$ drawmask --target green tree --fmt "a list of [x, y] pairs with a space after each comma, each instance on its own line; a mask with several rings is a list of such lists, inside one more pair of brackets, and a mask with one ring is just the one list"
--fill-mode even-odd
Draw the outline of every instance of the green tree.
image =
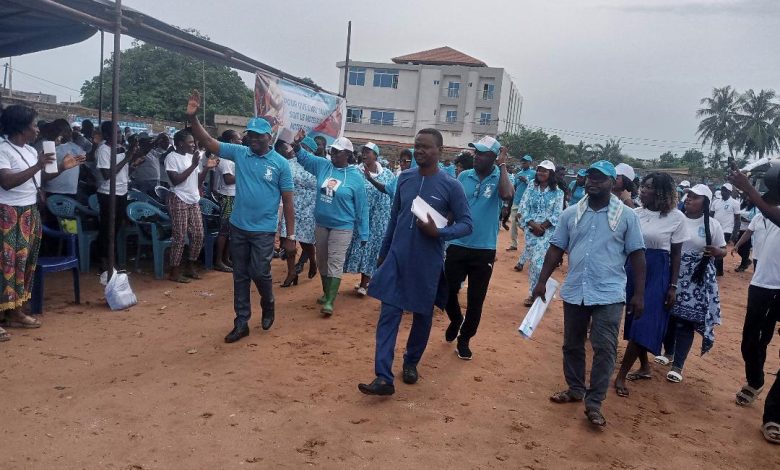
[[568, 160], [573, 163], [584, 164], [592, 162], [592, 158], [593, 154], [592, 149], [592, 145], [588, 144], [581, 140], [577, 145], [570, 144], [567, 146], [568, 154]]
[[[215, 65], [155, 46], [135, 41], [129, 49], [121, 52], [120, 112], [174, 121], [183, 121], [185, 117], [185, 104], [193, 87], [202, 91], [205, 71], [205, 97], [206, 121], [213, 122], [214, 114], [225, 114], [251, 116], [253, 112], [253, 93], [240, 78], [237, 72], [225, 66]], [[81, 87], [82, 103], [86, 106], [98, 108], [99, 76], [95, 76]], [[103, 109], [109, 111], [112, 101], [112, 58], [105, 60]]]
[[623, 157], [620, 139], [617, 140], [613, 139], [609, 139], [603, 144], [596, 144], [593, 146], [594, 160], [606, 160], [616, 164], [622, 162]]
[[730, 156], [734, 155], [734, 149], [738, 131], [737, 114], [741, 104], [741, 98], [737, 92], [729, 86], [714, 88], [711, 97], [701, 98], [700, 103], [705, 106], [696, 112], [697, 117], [703, 118], [699, 124], [697, 133], [703, 146], [709, 143], [712, 149], [719, 153], [724, 143], [728, 146]]
[[671, 152], [672, 151], [668, 151], [659, 156], [659, 168], [674, 168], [679, 166], [679, 161], [676, 155]]
[[740, 110], [736, 118], [739, 129], [737, 140], [737, 145], [747, 156], [756, 155], [760, 158], [779, 149], [780, 137], [780, 105], [774, 101], [776, 94], [774, 90], [761, 90], [757, 95], [751, 88], [743, 96]]
[[680, 162], [690, 168], [694, 167], [703, 168], [705, 163], [706, 158], [704, 154], [700, 151], [695, 149], [688, 149], [683, 155], [680, 159]]

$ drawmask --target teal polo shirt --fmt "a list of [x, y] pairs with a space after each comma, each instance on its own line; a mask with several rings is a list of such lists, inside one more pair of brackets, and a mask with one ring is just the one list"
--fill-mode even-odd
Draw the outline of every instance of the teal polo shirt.
[[276, 232], [278, 224], [278, 210], [282, 192], [292, 192], [294, 187], [291, 171], [287, 160], [272, 149], [264, 155], [260, 156], [255, 154], [247, 146], [219, 142], [219, 157], [235, 161], [236, 193], [233, 210], [230, 219], [231, 224], [242, 230], [256, 232]]
[[454, 240], [449, 244], [475, 249], [486, 249], [495, 250], [497, 237], [499, 229], [499, 217], [503, 204], [498, 188], [500, 177], [500, 170], [498, 166], [494, 166], [493, 171], [481, 181], [475, 170], [471, 169], [461, 172], [458, 177], [463, 187], [472, 218], [472, 231], [470, 235]]

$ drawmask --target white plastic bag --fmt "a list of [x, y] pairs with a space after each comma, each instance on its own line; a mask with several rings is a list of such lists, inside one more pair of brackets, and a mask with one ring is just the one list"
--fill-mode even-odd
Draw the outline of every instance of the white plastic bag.
[[[105, 297], [109, 307], [113, 310], [121, 310], [131, 307], [137, 303], [137, 297], [133, 292], [130, 285], [127, 273], [119, 273], [114, 270], [110, 280], [105, 285]], [[101, 283], [102, 283], [107, 276], [107, 271], [101, 275]]]
[[526, 339], [530, 339], [533, 333], [541, 321], [559, 286], [559, 282], [553, 278], [549, 278], [546, 284], [546, 291], [545, 295], [546, 301], [543, 301], [541, 297], [536, 298], [533, 304], [527, 313], [523, 321], [518, 328], [519, 333]]

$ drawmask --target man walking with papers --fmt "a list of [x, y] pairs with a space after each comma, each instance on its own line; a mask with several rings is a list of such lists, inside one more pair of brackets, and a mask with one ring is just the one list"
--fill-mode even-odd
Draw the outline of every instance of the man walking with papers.
[[[447, 292], [444, 276], [444, 242], [469, 235], [472, 230], [471, 216], [462, 186], [453, 178], [439, 169], [438, 164], [443, 143], [442, 133], [434, 129], [423, 129], [416, 134], [414, 157], [418, 165], [399, 174], [390, 218], [379, 256], [378, 267], [369, 286], [368, 294], [382, 302], [376, 334], [375, 370], [376, 378], [369, 384], [358, 384], [361, 393], [372, 395], [392, 395], [394, 391], [392, 367], [395, 345], [402, 314], [406, 311], [413, 313], [413, 321], [404, 356], [403, 369], [403, 382], [414, 385], [418, 379], [417, 366], [426, 347], [431, 329], [434, 304], [442, 309], [446, 304]], [[425, 204], [415, 204], [415, 212], [427, 204], [440, 216], [452, 215], [453, 225], [437, 224], [430, 214], [424, 219], [417, 218], [412, 211], [413, 201], [419, 197]]]
[[[449, 292], [446, 309], [450, 322], [445, 334], [446, 341], [451, 342], [458, 338], [456, 352], [460, 359], [469, 360], [473, 357], [468, 343], [476, 333], [481, 317], [483, 304], [491, 277], [496, 255], [496, 244], [499, 228], [499, 217], [504, 201], [512, 201], [514, 190], [506, 169], [506, 151], [497, 140], [489, 136], [485, 136], [479, 141], [468, 145], [475, 149], [474, 168], [460, 173], [458, 179], [463, 185], [473, 222], [473, 230], [470, 235], [452, 241], [447, 250], [445, 270]], [[467, 302], [465, 318], [461, 311], [458, 295], [462, 284], [468, 277]]]
[[[588, 168], [585, 188], [588, 195], [562, 213], [545, 258], [541, 273], [532, 295], [545, 299], [547, 282], [565, 252], [569, 253], [568, 273], [559, 293], [564, 303], [563, 367], [568, 389], [550, 396], [554, 403], [571, 403], [585, 401], [585, 413], [591, 425], [602, 426], [607, 424], [601, 410], [615, 365], [618, 335], [625, 298], [626, 273], [624, 268], [627, 258], [631, 259], [635, 289], [628, 308], [637, 319], [644, 311], [645, 262], [643, 237], [638, 217], [611, 193], [617, 174], [613, 165], [606, 161], [598, 161]], [[590, 341], [594, 350], [589, 389], [585, 385], [585, 342], [590, 327]]]

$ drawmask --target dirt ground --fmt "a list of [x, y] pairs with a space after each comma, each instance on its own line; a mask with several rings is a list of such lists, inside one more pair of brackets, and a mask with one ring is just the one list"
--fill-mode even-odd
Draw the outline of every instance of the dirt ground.
[[[562, 303], [556, 301], [531, 341], [521, 338], [516, 330], [525, 313], [520, 303], [527, 294], [527, 274], [511, 271], [517, 254], [504, 252], [509, 234], [502, 231], [497, 262], [478, 335], [472, 340], [474, 361], [459, 361], [452, 346], [443, 340], [447, 315], [437, 311], [429, 345], [420, 367], [420, 381], [411, 387], [398, 380], [395, 395], [386, 399], [361, 395], [355, 385], [373, 379], [374, 328], [379, 302], [350, 294], [357, 276], [345, 276], [334, 317], [323, 320], [314, 304], [320, 290], [319, 279], [303, 281], [292, 289], [277, 289], [277, 320], [270, 332], [260, 330], [258, 314], [254, 315], [250, 337], [229, 346], [222, 341], [232, 324], [232, 276], [210, 271], [203, 280], [184, 285], [155, 280], [148, 272], [130, 276], [140, 304], [126, 311], [108, 311], [95, 272], [82, 275], [82, 305], [73, 304], [68, 276], [47, 276], [44, 326], [37, 330], [12, 330], [12, 341], [0, 344], [3, 357], [0, 367], [0, 468], [106, 468], [110, 469], [233, 468], [622, 468], [780, 469], [780, 448], [766, 443], [759, 432], [764, 399], [745, 410], [734, 405], [734, 394], [744, 379], [739, 344], [750, 273], [734, 274], [735, 259], [727, 258], [727, 275], [721, 282], [723, 319], [713, 351], [703, 358], [699, 356], [700, 336], [696, 338], [683, 383], [676, 385], [664, 381], [665, 368], [654, 366], [654, 379], [631, 385], [631, 397], [623, 400], [610, 391], [604, 409], [609, 425], [602, 431], [593, 431], [585, 422], [582, 405], [554, 405], [547, 396], [565, 387], [561, 369]], [[403, 323], [396, 355], [397, 372], [409, 324], [408, 317]], [[767, 371], [778, 368], [778, 340], [768, 352]], [[273, 271], [276, 284], [283, 279], [285, 267], [275, 259]]]

